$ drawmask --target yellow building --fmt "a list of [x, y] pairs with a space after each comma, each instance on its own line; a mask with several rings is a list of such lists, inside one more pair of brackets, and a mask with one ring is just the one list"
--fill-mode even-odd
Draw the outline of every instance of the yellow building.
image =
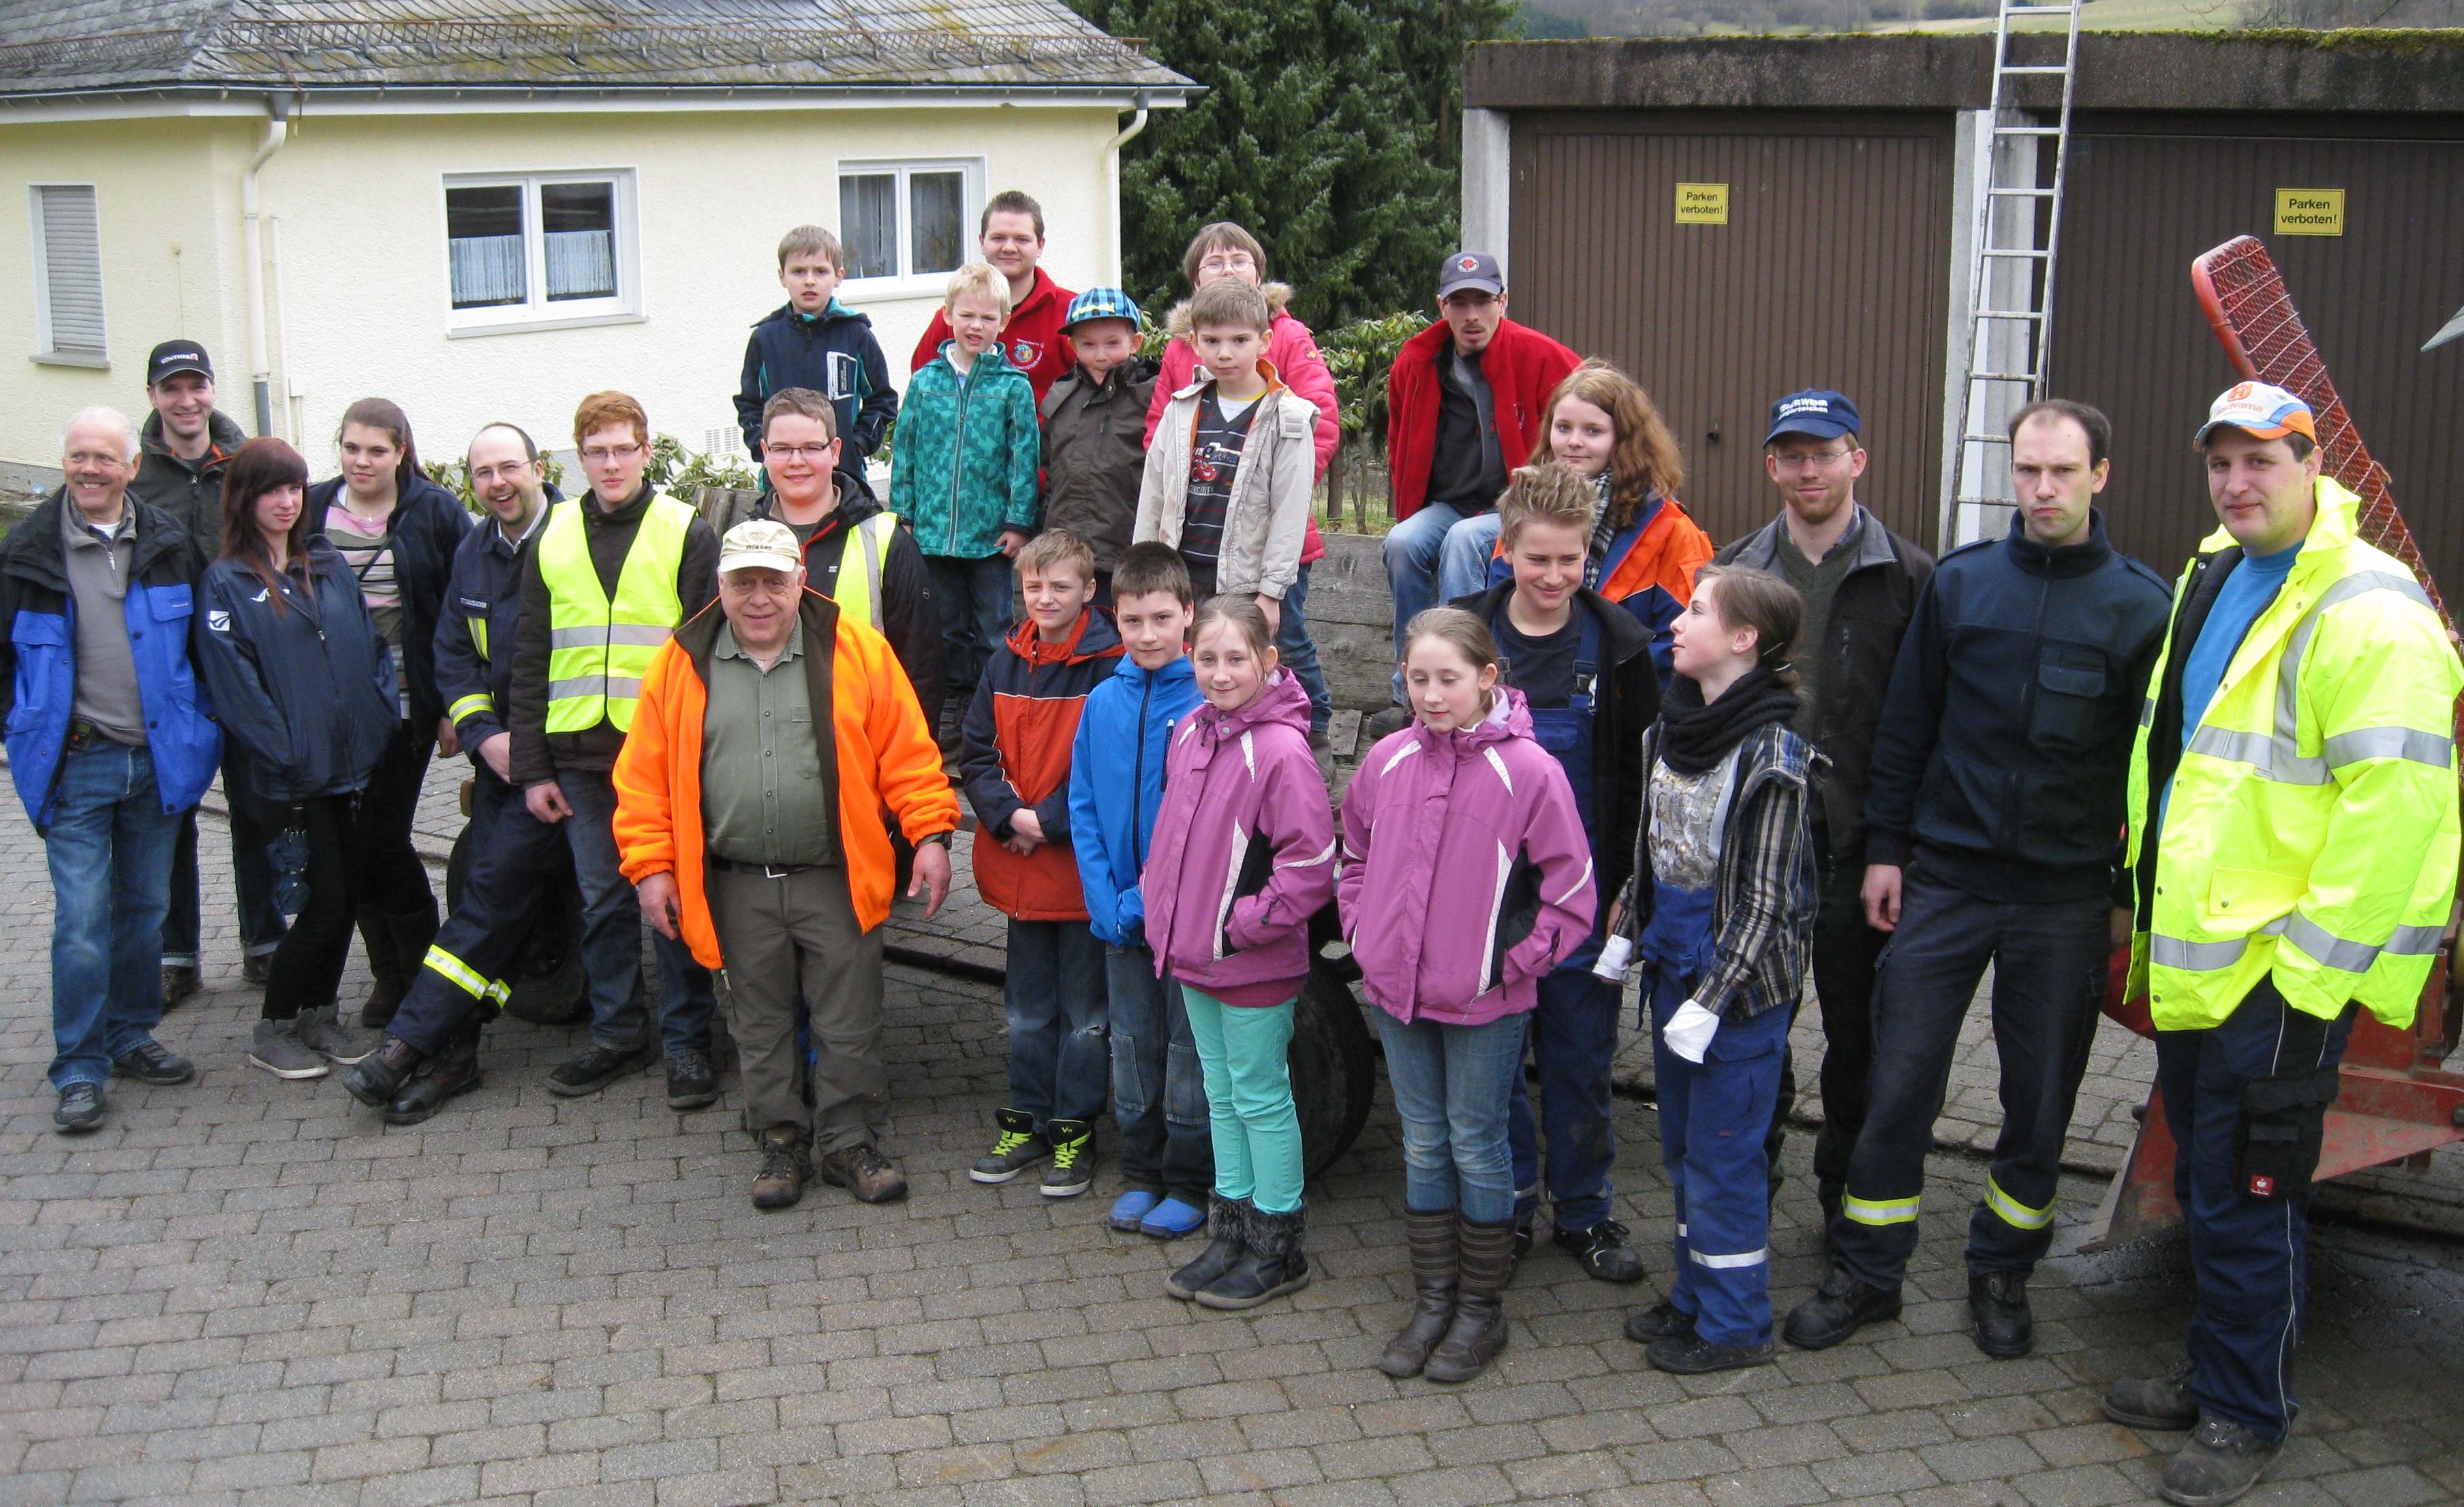
[[431, 454], [451, 455], [481, 423], [508, 418], [561, 448], [580, 395], [619, 386], [642, 399], [656, 427], [705, 449], [737, 445], [732, 404], [749, 326], [784, 300], [775, 275], [778, 236], [803, 222], [836, 229], [851, 262], [841, 301], [870, 316], [898, 384], [951, 269], [974, 256], [979, 211], [992, 192], [1024, 188], [1046, 211], [1045, 270], [1067, 287], [1119, 281], [1117, 149], [1154, 109], [1179, 105], [1196, 86], [1048, 0], [0, 0], [0, 184], [21, 186], [28, 235], [0, 234], [0, 467], [25, 479], [57, 466], [59, 424], [80, 405], [104, 403], [143, 415], [145, 355], [174, 336], [203, 341], [216, 362], [220, 406], [250, 430], [292, 439], [325, 474], [341, 411], [363, 395], [401, 402]]

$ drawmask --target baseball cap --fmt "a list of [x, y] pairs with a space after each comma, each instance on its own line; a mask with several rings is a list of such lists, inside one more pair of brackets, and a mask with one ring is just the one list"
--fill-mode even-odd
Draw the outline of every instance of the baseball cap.
[[1122, 289], [1111, 287], [1096, 287], [1076, 295], [1069, 303], [1061, 329], [1065, 332], [1080, 323], [1100, 318], [1116, 318], [1128, 320], [1134, 327], [1143, 327], [1141, 311], [1135, 301]]
[[209, 355], [201, 344], [190, 340], [179, 339], [163, 342], [152, 349], [148, 360], [146, 384], [151, 387], [171, 374], [193, 371], [212, 382], [214, 374]]
[[1475, 289], [1494, 295], [1505, 292], [1503, 272], [1495, 257], [1486, 252], [1465, 250], [1449, 255], [1442, 264], [1438, 283], [1437, 296], [1441, 300], [1453, 293], [1465, 289]]
[[2194, 447], [2201, 446], [2211, 431], [2221, 426], [2239, 428], [2257, 439], [2268, 440], [2298, 433], [2316, 443], [2318, 439], [2313, 413], [2308, 404], [2282, 387], [2261, 382], [2242, 382], [2225, 391], [2212, 403], [2207, 420], [2194, 434]]
[[1842, 393], [1825, 389], [1806, 389], [1787, 395], [1772, 404], [1766, 446], [1785, 434], [1802, 434], [1821, 439], [1859, 435], [1859, 416], [1856, 405]]
[[720, 575], [746, 568], [764, 568], [793, 573], [803, 563], [795, 535], [787, 525], [774, 519], [759, 518], [743, 521], [729, 529], [722, 540], [718, 568]]

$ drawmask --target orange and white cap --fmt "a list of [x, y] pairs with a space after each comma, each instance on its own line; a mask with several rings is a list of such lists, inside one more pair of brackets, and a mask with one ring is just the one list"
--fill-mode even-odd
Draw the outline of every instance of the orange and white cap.
[[2194, 435], [2194, 447], [2202, 446], [2211, 431], [2223, 426], [2236, 428], [2263, 441], [2299, 433], [2316, 444], [2318, 437], [2310, 405], [2282, 387], [2257, 382], [2245, 382], [2234, 384], [2213, 401], [2208, 418]]

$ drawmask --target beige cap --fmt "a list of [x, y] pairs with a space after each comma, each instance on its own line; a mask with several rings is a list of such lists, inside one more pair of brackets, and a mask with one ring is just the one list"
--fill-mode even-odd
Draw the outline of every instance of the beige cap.
[[792, 573], [803, 564], [795, 533], [785, 524], [772, 519], [750, 519], [733, 526], [723, 536], [717, 570], [722, 574], [747, 568], [764, 568]]

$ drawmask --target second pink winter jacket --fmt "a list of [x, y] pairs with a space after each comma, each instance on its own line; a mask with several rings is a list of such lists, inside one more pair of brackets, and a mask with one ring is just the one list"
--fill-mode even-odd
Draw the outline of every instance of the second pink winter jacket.
[[1475, 1026], [1535, 1007], [1537, 980], [1588, 937], [1595, 914], [1596, 887], [1588, 841], [1562, 765], [1533, 739], [1531, 719], [1521, 692], [1500, 685], [1491, 715], [1476, 726], [1447, 733], [1433, 732], [1418, 721], [1381, 740], [1364, 756], [1343, 800], [1338, 914], [1370, 999], [1399, 1020]]
[[[1284, 309], [1291, 290], [1283, 283], [1266, 283], [1264, 288], [1273, 311], [1265, 356], [1292, 392], [1316, 407], [1313, 481], [1323, 480], [1339, 440], [1338, 398], [1331, 372], [1309, 328]], [[1161, 358], [1161, 366], [1145, 423], [1145, 442], [1150, 447], [1171, 397], [1194, 381], [1199, 366], [1187, 327], [1186, 302], [1174, 307], [1167, 317], [1169, 339]], [[1312, 507], [1300, 560], [1309, 565], [1325, 555]]]
[[1236, 1005], [1278, 1003], [1297, 994], [1309, 972], [1309, 920], [1333, 893], [1335, 844], [1326, 791], [1308, 741], [1309, 704], [1293, 674], [1279, 671], [1252, 702], [1230, 713], [1204, 703], [1181, 720], [1166, 759], [1164, 796], [1155, 822], [1155, 840], [1141, 876], [1146, 935], [1161, 974]]

